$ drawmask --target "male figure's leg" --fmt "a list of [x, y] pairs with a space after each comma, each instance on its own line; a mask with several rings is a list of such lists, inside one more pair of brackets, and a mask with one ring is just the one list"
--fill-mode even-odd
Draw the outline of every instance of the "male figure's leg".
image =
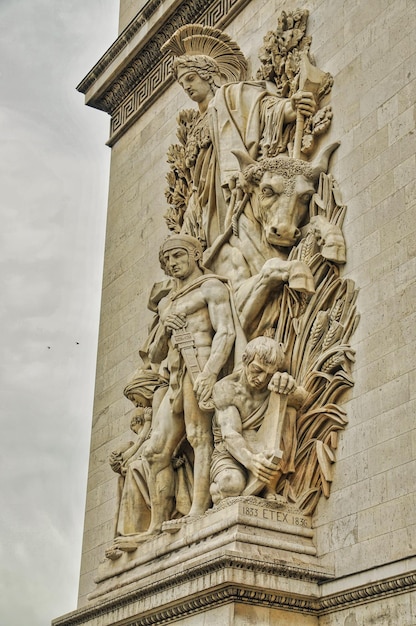
[[213, 447], [212, 422], [213, 412], [202, 411], [198, 405], [191, 380], [188, 374], [186, 373], [183, 386], [184, 396], [184, 415], [187, 438], [194, 451], [194, 484], [192, 505], [189, 515], [201, 515], [210, 507], [211, 501], [210, 493], [209, 489], [210, 485], [210, 466]]
[[184, 416], [172, 413], [168, 394], [165, 394], [153, 423], [154, 425], [150, 439], [147, 443], [144, 452], [144, 457], [149, 469], [149, 491], [151, 506], [151, 522], [146, 535], [159, 533], [163, 522], [169, 520], [173, 511], [175, 487], [174, 480], [174, 472], [171, 460], [173, 453], [183, 436], [185, 431], [183, 417]]
[[224, 498], [231, 497], [235, 497], [241, 495], [245, 488], [247, 480], [247, 476], [245, 471], [241, 465], [225, 450], [218, 452], [216, 448], [213, 454], [213, 458], [211, 468], [211, 482], [210, 491], [214, 504], [219, 504]]

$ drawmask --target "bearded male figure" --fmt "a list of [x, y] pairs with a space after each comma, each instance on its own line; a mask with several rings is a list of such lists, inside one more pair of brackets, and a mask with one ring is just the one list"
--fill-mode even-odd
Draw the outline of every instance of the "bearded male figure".
[[148, 349], [151, 363], [165, 363], [169, 377], [169, 387], [153, 419], [151, 435], [143, 452], [143, 458], [148, 467], [151, 516], [150, 526], [145, 533], [129, 538], [130, 546], [160, 532], [163, 522], [169, 520], [174, 510], [174, 500], [175, 496], [172, 455], [185, 436], [194, 451], [194, 473], [192, 503], [189, 516], [202, 515], [210, 505], [209, 481], [210, 463], [213, 447], [212, 424], [213, 407], [211, 401], [212, 389], [233, 348], [235, 335], [229, 291], [224, 282], [214, 275], [205, 273], [201, 265], [202, 249], [198, 240], [188, 235], [174, 235], [164, 242], [161, 249], [162, 261], [166, 271], [174, 279], [175, 285], [172, 291], [160, 301], [158, 306], [159, 324]]
[[179, 28], [163, 46], [161, 51], [168, 51], [173, 57], [172, 72], [191, 100], [198, 103], [198, 113], [194, 118], [188, 131], [185, 149], [185, 165], [190, 172], [189, 186], [191, 190], [183, 220], [182, 231], [198, 237], [208, 249], [224, 231], [228, 218], [230, 191], [238, 171], [237, 162], [231, 151], [243, 151], [255, 160], [265, 156], [274, 156], [287, 152], [289, 138], [288, 125], [292, 126], [298, 111], [307, 117], [315, 112], [316, 104], [312, 93], [299, 91], [290, 99], [278, 97], [275, 85], [267, 81], [246, 81], [247, 62], [237, 44], [227, 35], [217, 29], [193, 24]]

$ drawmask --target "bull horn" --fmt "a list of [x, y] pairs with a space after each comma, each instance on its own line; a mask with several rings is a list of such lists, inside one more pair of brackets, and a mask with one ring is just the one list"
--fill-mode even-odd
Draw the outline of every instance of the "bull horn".
[[318, 179], [320, 174], [323, 172], [327, 173], [330, 158], [333, 153], [339, 146], [341, 142], [336, 142], [327, 146], [317, 157], [311, 164], [312, 168], [312, 177], [315, 182]]
[[251, 165], [256, 165], [257, 163], [256, 161], [252, 159], [248, 153], [241, 150], [231, 150], [232, 154], [236, 157], [239, 163], [240, 169], [242, 171], [247, 167]]

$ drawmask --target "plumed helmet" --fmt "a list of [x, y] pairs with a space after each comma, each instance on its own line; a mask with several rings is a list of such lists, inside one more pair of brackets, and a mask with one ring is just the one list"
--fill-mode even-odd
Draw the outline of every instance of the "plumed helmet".
[[228, 35], [217, 29], [199, 24], [191, 24], [180, 27], [161, 48], [161, 52], [167, 52], [176, 59], [176, 63], [180, 64], [182, 57], [185, 63], [189, 62], [190, 58], [201, 57], [209, 58], [214, 64], [215, 69], [225, 82], [234, 82], [244, 80], [247, 74], [247, 62], [239, 47]]

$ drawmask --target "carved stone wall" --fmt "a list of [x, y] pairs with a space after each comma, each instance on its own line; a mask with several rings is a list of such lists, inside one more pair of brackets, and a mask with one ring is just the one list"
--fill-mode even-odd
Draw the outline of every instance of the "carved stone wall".
[[[317, 65], [335, 77], [330, 101], [334, 115], [327, 141], [342, 141], [333, 158], [331, 172], [338, 182], [347, 210], [344, 226], [348, 257], [342, 275], [360, 287], [357, 304], [362, 320], [350, 342], [356, 354], [354, 369], [355, 387], [346, 394], [343, 404], [348, 416], [348, 425], [339, 438], [336, 467], [330, 499], [320, 501], [313, 517], [317, 554], [323, 568], [334, 573], [335, 580], [320, 585], [320, 597], [310, 600], [310, 610], [323, 626], [361, 626], [367, 623], [413, 625], [410, 590], [415, 584], [411, 557], [415, 552], [415, 441], [414, 437], [415, 379], [415, 170], [414, 112], [415, 90], [415, 53], [413, 39], [416, 26], [416, 12], [413, 0], [381, 0], [367, 3], [350, 0], [310, 0], [308, 29]], [[129, 440], [130, 404], [121, 393], [139, 363], [138, 349], [147, 336], [151, 315], [145, 308], [152, 283], [163, 279], [158, 260], [158, 247], [166, 235], [164, 195], [167, 147], [176, 141], [176, 116], [181, 109], [190, 107], [188, 98], [168, 75], [168, 62], [156, 49], [184, 22], [205, 19], [212, 25], [227, 23], [226, 30], [239, 44], [249, 62], [250, 75], [258, 68], [257, 54], [266, 32], [275, 28], [279, 14], [297, 8], [297, 2], [267, 2], [252, 0], [247, 6], [238, 2], [233, 14], [226, 3], [204, 3], [199, 11], [197, 3], [147, 3], [143, 10], [149, 12], [126, 25], [131, 3], [124, 4], [125, 33], [81, 84], [89, 102], [112, 115], [112, 157], [100, 335], [79, 603], [88, 612], [87, 594], [94, 593], [97, 568], [114, 535], [115, 477], [108, 464], [108, 456], [120, 443]]]

